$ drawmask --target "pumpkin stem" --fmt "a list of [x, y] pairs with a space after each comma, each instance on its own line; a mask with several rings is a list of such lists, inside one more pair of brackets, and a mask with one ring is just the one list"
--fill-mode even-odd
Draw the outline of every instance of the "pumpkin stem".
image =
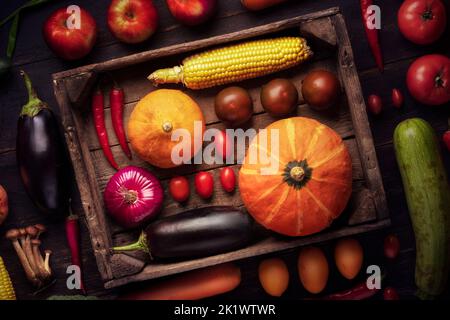
[[167, 133], [171, 131], [172, 131], [173, 127], [171, 122], [169, 121], [165, 121], [162, 126], [163, 131]]
[[299, 166], [294, 166], [290, 171], [290, 175], [294, 180], [299, 181], [299, 182], [303, 180], [305, 176], [305, 172], [303, 168]]

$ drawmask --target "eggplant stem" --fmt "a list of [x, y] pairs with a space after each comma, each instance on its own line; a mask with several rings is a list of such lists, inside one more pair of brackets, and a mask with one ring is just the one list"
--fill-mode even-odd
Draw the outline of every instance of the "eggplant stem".
[[21, 111], [20, 116], [26, 116], [33, 117], [37, 115], [42, 109], [48, 108], [46, 104], [41, 100], [38, 97], [36, 92], [33, 87], [32, 83], [29, 77], [25, 71], [21, 70], [20, 73], [24, 79], [25, 85], [27, 89], [28, 95], [28, 103], [23, 106]]
[[150, 249], [147, 242], [147, 236], [146, 234], [143, 230], [137, 242], [127, 245], [123, 246], [113, 247], [113, 251], [115, 252], [132, 251], [142, 251], [150, 255], [151, 258], [151, 254]]

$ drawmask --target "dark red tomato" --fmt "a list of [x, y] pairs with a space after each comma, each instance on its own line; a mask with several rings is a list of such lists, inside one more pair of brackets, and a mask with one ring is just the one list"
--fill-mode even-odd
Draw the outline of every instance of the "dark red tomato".
[[232, 151], [231, 146], [231, 142], [228, 137], [228, 136], [225, 131], [220, 131], [220, 134], [215, 136], [214, 141], [216, 149], [217, 153], [218, 151], [218, 156], [224, 160], [225, 160], [231, 155]]
[[290, 81], [286, 79], [274, 79], [262, 87], [260, 97], [261, 103], [265, 111], [271, 115], [271, 116], [280, 117], [286, 116], [292, 113], [297, 105], [298, 99], [298, 93], [296, 88], [294, 84]]
[[307, 74], [302, 83], [302, 94], [304, 99], [308, 105], [317, 110], [325, 110], [335, 105], [338, 100], [340, 92], [340, 86], [339, 81], [333, 73], [325, 70], [314, 70]]
[[218, 118], [228, 127], [237, 127], [247, 122], [251, 117], [253, 113], [253, 101], [247, 90], [236, 86], [226, 88], [219, 92], [215, 98], [215, 111]]
[[199, 196], [204, 199], [207, 199], [211, 197], [213, 193], [214, 189], [214, 180], [212, 174], [209, 172], [200, 172], [196, 174], [195, 179], [195, 185], [196, 191]]
[[229, 192], [230, 193], [234, 191], [235, 190], [236, 180], [235, 174], [232, 168], [228, 167], [226, 167], [220, 170], [220, 178], [221, 184], [225, 191]]
[[398, 255], [400, 250], [400, 243], [398, 237], [395, 235], [391, 234], [391, 235], [386, 236], [384, 240], [384, 254], [387, 258], [391, 259], [395, 259]]
[[407, 86], [412, 96], [418, 101], [427, 105], [441, 105], [450, 101], [450, 58], [443, 55], [435, 54], [431, 54], [420, 57], [413, 62], [409, 68], [407, 74]]
[[399, 89], [395, 88], [392, 91], [392, 104], [397, 108], [401, 108], [403, 104], [404, 100], [402, 92]]
[[405, 38], [416, 44], [423, 45], [430, 44], [438, 40], [445, 30], [446, 24], [446, 8], [440, 0], [405, 0], [398, 11], [398, 25], [401, 32]]
[[449, 130], [445, 132], [443, 136], [443, 140], [445, 144], [448, 151], [450, 152], [450, 130]]
[[392, 287], [387, 287], [384, 289], [383, 296], [384, 300], [399, 300], [399, 296], [396, 290]]
[[369, 110], [372, 114], [377, 115], [381, 113], [382, 109], [382, 101], [380, 97], [377, 95], [373, 94], [369, 96], [367, 102], [367, 106]]
[[179, 176], [171, 179], [169, 183], [169, 191], [173, 199], [178, 202], [184, 202], [189, 198], [190, 194], [190, 189], [188, 180], [185, 177]]

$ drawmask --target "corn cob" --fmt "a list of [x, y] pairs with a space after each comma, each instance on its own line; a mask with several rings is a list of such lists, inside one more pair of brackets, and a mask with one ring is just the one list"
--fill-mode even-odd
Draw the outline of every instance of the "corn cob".
[[0, 300], [16, 300], [15, 292], [10, 278], [7, 270], [4, 264], [2, 257], [0, 257]]
[[182, 65], [171, 68], [157, 70], [151, 74], [148, 78], [155, 85], [169, 83], [182, 83], [187, 87], [191, 89], [201, 89], [254, 78], [276, 72], [298, 65], [312, 56], [312, 52], [308, 46], [305, 39], [298, 37], [283, 37], [281, 38], [252, 41], [199, 53], [184, 59]]

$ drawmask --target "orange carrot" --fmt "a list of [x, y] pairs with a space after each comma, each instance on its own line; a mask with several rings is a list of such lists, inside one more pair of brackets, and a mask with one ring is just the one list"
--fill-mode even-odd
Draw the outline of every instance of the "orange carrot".
[[213, 296], [228, 292], [236, 288], [241, 283], [241, 273], [239, 267], [229, 263], [219, 265], [188, 272], [150, 286], [142, 290], [122, 295], [119, 299], [124, 300], [196, 300]]

